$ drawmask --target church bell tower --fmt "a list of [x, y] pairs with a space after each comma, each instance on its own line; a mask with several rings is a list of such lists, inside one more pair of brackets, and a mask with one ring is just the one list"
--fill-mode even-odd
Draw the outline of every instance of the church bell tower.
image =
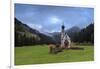
[[64, 45], [64, 39], [65, 33], [64, 28], [65, 30], [64, 22], [61, 27], [61, 48], [62, 48], [66, 47]]

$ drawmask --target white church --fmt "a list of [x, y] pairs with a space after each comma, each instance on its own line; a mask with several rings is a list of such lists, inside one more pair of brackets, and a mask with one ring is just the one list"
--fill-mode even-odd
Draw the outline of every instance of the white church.
[[65, 34], [65, 27], [63, 22], [63, 25], [61, 27], [61, 48], [62, 48], [66, 49], [67, 47], [67, 49], [71, 47], [71, 40], [69, 36], [68, 36], [66, 32]]

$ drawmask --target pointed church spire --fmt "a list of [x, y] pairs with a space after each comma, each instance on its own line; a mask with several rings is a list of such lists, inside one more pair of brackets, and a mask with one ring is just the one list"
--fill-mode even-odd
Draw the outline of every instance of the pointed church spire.
[[65, 28], [64, 23], [63, 21], [62, 25], [62, 29], [64, 29]]
[[64, 23], [63, 21], [61, 28], [61, 48], [64, 48], [64, 38], [65, 34], [64, 27], [65, 29]]

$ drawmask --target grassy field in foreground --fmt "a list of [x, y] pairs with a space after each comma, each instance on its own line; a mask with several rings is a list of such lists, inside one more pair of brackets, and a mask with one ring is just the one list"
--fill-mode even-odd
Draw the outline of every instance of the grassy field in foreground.
[[82, 50], [83, 49], [79, 49], [75, 50], [77, 49], [73, 50], [75, 49], [71, 50], [64, 50], [64, 51], [57, 54], [49, 54], [49, 50], [47, 46], [48, 45], [38, 45], [36, 46], [27, 46], [19, 47], [15, 47], [15, 65], [20, 65], [35, 64], [39, 64], [50, 63], [54, 63], [69, 62], [73, 62], [88, 61], [93, 61], [94, 59], [94, 46], [89, 45], [87, 46], [83, 46], [81, 45], [82, 46], [78, 45], [73, 47], [85, 48]]

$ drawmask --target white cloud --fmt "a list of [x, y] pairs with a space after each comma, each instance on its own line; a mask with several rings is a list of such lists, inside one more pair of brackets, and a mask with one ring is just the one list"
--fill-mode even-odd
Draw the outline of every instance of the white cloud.
[[49, 18], [51, 24], [57, 24], [61, 23], [61, 20], [57, 17], [55, 16], [53, 16]]

